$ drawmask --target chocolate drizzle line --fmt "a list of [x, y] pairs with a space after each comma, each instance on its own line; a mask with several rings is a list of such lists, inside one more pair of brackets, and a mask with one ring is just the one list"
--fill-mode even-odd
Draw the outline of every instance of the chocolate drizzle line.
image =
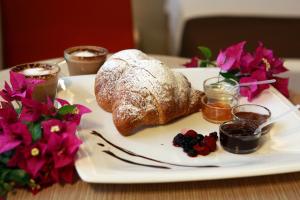
[[[184, 167], [199, 168], [203, 168], [220, 167], [216, 165], [198, 165], [200, 166], [194, 165], [185, 165], [177, 164], [166, 162], [151, 158], [146, 157], [142, 155], [140, 155], [125, 149], [114, 144], [108, 140], [103, 136], [99, 133], [95, 131], [93, 131], [90, 133], [99, 137], [112, 146], [121, 151], [127, 154], [135, 157], [139, 157], [148, 160], [153, 161], [158, 163], [170, 165], [180, 167]], [[98, 145], [102, 146], [100, 142], [100, 145], [98, 142]]]
[[122, 158], [118, 156], [112, 152], [107, 150], [103, 150], [103, 152], [109, 155], [113, 156], [113, 157], [125, 162], [128, 163], [141, 166], [150, 167], [157, 168], [166, 169], [170, 169], [169, 167], [156, 165], [151, 165], [139, 163], [135, 162]]
[[101, 143], [97, 143], [98, 145], [104, 147], [105, 145]]

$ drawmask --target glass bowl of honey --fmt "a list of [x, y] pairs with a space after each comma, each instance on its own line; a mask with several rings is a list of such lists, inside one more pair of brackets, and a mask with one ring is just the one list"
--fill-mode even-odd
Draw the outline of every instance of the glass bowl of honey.
[[[241, 104], [243, 105], [239, 105], [232, 108], [232, 114], [234, 119], [239, 120], [245, 120], [249, 122], [250, 123], [255, 124], [258, 126], [270, 119], [271, 115], [271, 111], [267, 108], [263, 106], [255, 104]], [[269, 132], [272, 127], [272, 125], [268, 125], [262, 129], [262, 135], [263, 135]]]
[[203, 83], [204, 92], [208, 98], [215, 98], [219, 96], [219, 95], [226, 94], [238, 97], [239, 93], [239, 84], [236, 80], [228, 78], [224, 78], [224, 77], [219, 76], [217, 77], [213, 77], [206, 79]]
[[206, 95], [202, 97], [201, 102], [202, 100], [202, 114], [204, 119], [210, 122], [219, 124], [220, 123], [231, 120], [233, 117], [231, 112], [232, 108], [238, 105], [238, 98], [234, 96], [227, 94], [220, 94], [220, 95], [213, 97], [207, 97]]

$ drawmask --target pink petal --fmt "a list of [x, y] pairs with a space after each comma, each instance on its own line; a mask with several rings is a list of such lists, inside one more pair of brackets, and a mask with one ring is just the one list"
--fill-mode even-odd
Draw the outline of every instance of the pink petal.
[[75, 104], [76, 108], [79, 110], [79, 114], [81, 115], [92, 112], [90, 109], [84, 106], [79, 104]]
[[44, 159], [36, 157], [29, 159], [27, 163], [27, 167], [28, 173], [29, 173], [34, 177], [36, 177], [37, 174], [41, 169], [46, 162]]
[[197, 57], [192, 57], [190, 61], [184, 64], [185, 67], [190, 68], [194, 68], [199, 66], [199, 58]]
[[10, 82], [12, 86], [13, 90], [20, 90], [25, 88], [26, 86], [26, 79], [24, 75], [22, 74], [11, 71], [10, 72]]
[[[254, 97], [254, 93], [257, 89], [257, 85], [250, 85], [252, 86], [240, 87], [240, 94], [245, 97], [247, 97], [248, 101], [252, 101], [252, 100]], [[244, 77], [240, 79], [240, 83], [245, 83], [258, 81], [256, 79], [249, 77]]]
[[16, 140], [12, 138], [8, 135], [3, 135], [5, 134], [1, 135], [0, 136], [0, 154], [8, 151], [13, 149], [22, 143], [21, 142], [21, 141]]
[[62, 153], [62, 155], [54, 154], [53, 158], [54, 160], [54, 166], [56, 169], [61, 168], [68, 165], [72, 164], [74, 162], [72, 157], [63, 155]]
[[27, 145], [29, 145], [32, 141], [32, 137], [26, 125], [20, 122], [17, 122], [13, 124], [10, 124], [10, 128], [14, 135], [19, 136], [22, 138], [22, 142]]
[[288, 88], [289, 78], [286, 78], [274, 77], [276, 80], [276, 82], [272, 84], [275, 88], [285, 96], [288, 98], [289, 97], [289, 93]]
[[69, 105], [71, 104], [67, 101], [59, 98], [56, 98], [56, 100], [59, 104], [60, 103], [61, 106]]

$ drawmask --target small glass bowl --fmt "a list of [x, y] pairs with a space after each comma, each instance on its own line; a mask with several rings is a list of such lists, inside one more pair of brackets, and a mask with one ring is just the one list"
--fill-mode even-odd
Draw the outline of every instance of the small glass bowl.
[[251, 153], [255, 151], [260, 147], [261, 143], [261, 132], [254, 134], [254, 133], [258, 126], [256, 124], [252, 124], [247, 121], [243, 120], [232, 120], [234, 121], [229, 121], [222, 124], [219, 128], [220, 143], [221, 145], [226, 151], [237, 154], [244, 154]]
[[226, 94], [238, 97], [239, 93], [239, 83], [233, 79], [226, 79], [223, 77], [219, 76], [217, 77], [213, 77], [206, 79], [203, 83], [204, 92], [208, 98], [215, 98], [221, 94]]
[[203, 96], [201, 100], [202, 102], [202, 114], [204, 119], [210, 122], [219, 124], [232, 119], [232, 115], [231, 111], [232, 107], [237, 106], [238, 104], [238, 99], [231, 95], [227, 95], [223, 94], [218, 96], [218, 98], [208, 98], [207, 96]]
[[[232, 108], [232, 114], [235, 120], [246, 120], [250, 122], [248, 123], [254, 123], [258, 126], [270, 119], [271, 115], [271, 111], [267, 108], [263, 106], [255, 104], [241, 104], [243, 105], [239, 105]], [[269, 132], [272, 127], [272, 124], [270, 124], [262, 129], [262, 135], [263, 135]]]

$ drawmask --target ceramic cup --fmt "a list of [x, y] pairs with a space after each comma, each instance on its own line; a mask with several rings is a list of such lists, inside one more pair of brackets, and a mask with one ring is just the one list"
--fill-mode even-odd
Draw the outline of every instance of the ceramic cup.
[[106, 48], [94, 46], [75, 46], [77, 47], [72, 47], [65, 50], [64, 53], [64, 57], [68, 65], [69, 72], [71, 76], [74, 75], [95, 74], [106, 60], [108, 52]]

